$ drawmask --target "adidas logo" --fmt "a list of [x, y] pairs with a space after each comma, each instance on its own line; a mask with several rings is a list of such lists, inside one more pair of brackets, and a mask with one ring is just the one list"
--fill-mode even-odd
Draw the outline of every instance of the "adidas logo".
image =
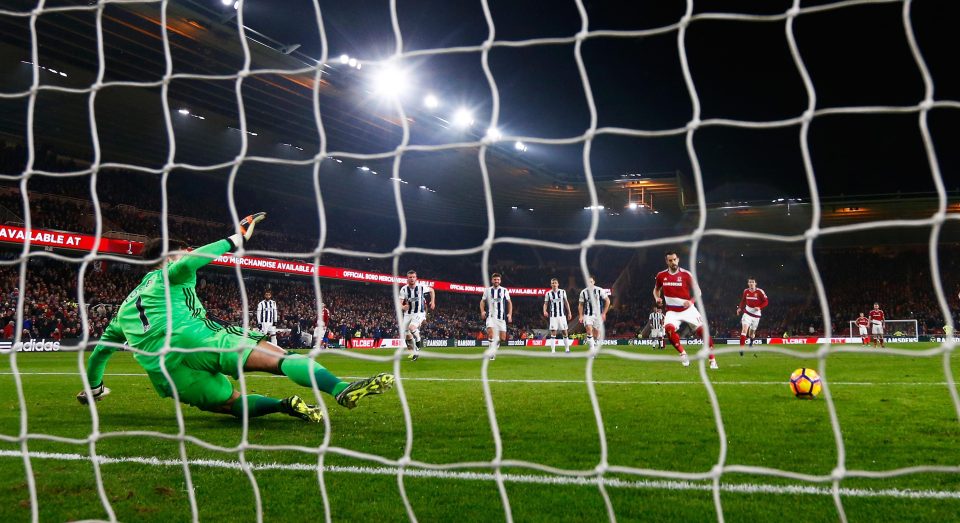
[[0, 341], [0, 353], [8, 353], [14, 350], [17, 352], [43, 352], [60, 351], [60, 341], [48, 341], [44, 338], [39, 340], [31, 340], [23, 342], [14, 343], [10, 341]]

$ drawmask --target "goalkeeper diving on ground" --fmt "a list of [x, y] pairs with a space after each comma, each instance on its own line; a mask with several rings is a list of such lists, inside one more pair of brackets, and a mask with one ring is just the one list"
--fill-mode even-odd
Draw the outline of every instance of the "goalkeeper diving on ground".
[[[241, 221], [236, 234], [184, 254], [172, 254], [159, 261], [122, 303], [88, 360], [86, 372], [91, 389], [80, 392], [76, 398], [85, 405], [90, 398], [99, 401], [111, 392], [102, 382], [108, 359], [125, 344], [138, 350], [133, 356], [146, 372], [155, 389], [161, 397], [174, 397], [174, 389], [181, 402], [207, 411], [243, 417], [241, 395], [226, 377], [239, 378], [239, 372], [263, 372], [285, 376], [298, 385], [311, 388], [314, 379], [318, 388], [334, 397], [341, 406], [351, 409], [365, 396], [382, 393], [392, 387], [395, 376], [385, 373], [353, 382], [343, 381], [312, 359], [301, 355], [287, 355], [286, 351], [268, 341], [266, 334], [236, 326], [226, 326], [207, 318], [207, 312], [196, 295], [197, 271], [217, 257], [235, 249], [251, 238], [256, 225], [267, 215], [261, 212], [248, 216]], [[311, 422], [322, 422], [322, 411], [319, 406], [309, 405], [297, 394], [280, 400], [251, 393], [245, 397], [249, 416], [256, 417], [274, 413], [282, 413]], [[147, 260], [159, 260], [163, 252], [162, 238], [145, 243], [142, 257]], [[159, 353], [166, 346], [168, 317], [170, 321], [169, 347], [190, 350]], [[171, 380], [163, 375], [161, 357]], [[235, 349], [218, 352], [209, 349]]]

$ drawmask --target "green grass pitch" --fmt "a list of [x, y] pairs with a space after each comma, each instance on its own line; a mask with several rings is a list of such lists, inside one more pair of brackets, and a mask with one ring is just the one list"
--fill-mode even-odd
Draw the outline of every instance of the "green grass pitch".
[[[960, 510], [960, 426], [944, 373], [943, 358], [890, 356], [868, 348], [859, 354], [833, 353], [827, 360], [827, 374], [841, 426], [846, 470], [880, 471], [923, 465], [944, 466], [944, 471], [915, 473], [884, 479], [848, 478], [841, 483], [841, 496], [848, 521], [955, 521]], [[720, 459], [720, 439], [709, 397], [696, 364], [683, 369], [674, 352], [622, 346], [624, 351], [669, 356], [671, 361], [634, 361], [603, 354], [592, 363], [610, 465], [707, 475]], [[774, 353], [719, 355], [720, 370], [708, 371], [720, 405], [727, 446], [725, 464], [764, 467], [827, 476], [837, 465], [838, 453], [825, 398], [805, 402], [791, 397], [786, 380], [796, 367], [817, 365], [812, 348], [791, 347], [811, 354], [808, 360]], [[110, 363], [105, 381], [114, 392], [98, 406], [101, 433], [113, 434], [96, 442], [106, 494], [120, 521], [185, 521], [192, 516], [177, 440], [116, 433], [142, 431], [178, 434], [173, 401], [159, 398], [130, 354], [117, 354]], [[489, 365], [489, 378], [505, 460], [521, 460], [569, 470], [592, 471], [601, 461], [601, 442], [585, 379], [586, 358], [532, 358], [502, 354]], [[40, 436], [86, 439], [93, 429], [89, 410], [73, 398], [81, 387], [76, 353], [20, 353], [16, 358], [26, 398], [30, 452], [41, 522], [109, 518], [98, 497], [88, 444], [57, 442]], [[369, 458], [372, 454], [394, 461], [403, 455], [408, 432], [397, 392], [365, 399], [356, 410], [346, 411], [327, 396], [332, 451], [323, 456], [323, 478], [333, 520], [407, 521], [395, 468]], [[429, 463], [490, 462], [497, 453], [485, 403], [480, 360], [448, 360], [425, 357], [414, 363], [403, 361], [401, 378], [409, 403], [413, 434], [412, 460]], [[731, 471], [722, 475], [720, 499], [726, 521], [773, 521], [791, 517], [807, 522], [838, 520], [829, 484]], [[402, 483], [419, 521], [503, 521], [504, 505], [489, 465], [438, 471], [410, 468]], [[607, 473], [605, 486], [618, 521], [712, 521], [717, 517], [710, 481], [681, 481], [665, 477]], [[324, 509], [317, 472], [318, 456], [293, 450], [245, 450], [259, 491], [265, 521], [323, 521]], [[605, 502], [596, 484], [525, 467], [503, 468], [509, 506], [516, 521], [607, 521]], [[254, 486], [238, 464], [239, 454], [185, 443], [200, 520], [254, 521], [256, 513]], [[20, 444], [0, 440], [0, 521], [30, 521], [29, 493]], [[247, 442], [252, 445], [293, 445], [315, 449], [323, 445], [325, 428], [285, 416], [276, 415], [250, 420]], [[184, 408], [185, 433], [219, 447], [236, 447], [244, 436], [239, 419]], [[20, 410], [9, 354], [0, 358], [0, 434], [8, 438], [20, 435]], [[345, 379], [392, 370], [392, 362], [361, 361], [330, 350], [319, 361]], [[252, 375], [247, 381], [249, 392], [274, 396], [313, 395], [284, 378]], [[954, 378], [960, 382], [960, 355], [957, 351], [950, 362]], [[479, 349], [433, 349], [455, 354], [477, 354]], [[934, 344], [901, 344], [898, 348], [925, 349]], [[344, 455], [338, 448], [365, 454], [366, 459]]]

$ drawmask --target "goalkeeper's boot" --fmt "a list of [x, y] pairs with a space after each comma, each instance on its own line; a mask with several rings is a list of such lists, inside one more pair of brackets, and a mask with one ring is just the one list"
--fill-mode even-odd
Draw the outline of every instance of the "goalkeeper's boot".
[[[111, 389], [105, 387], [101, 381], [101, 384], [95, 387], [91, 387], [92, 396], [94, 401], [98, 402], [111, 393]], [[77, 395], [77, 399], [82, 405], [87, 405], [89, 402], [88, 398], [84, 391], [82, 391]]]
[[366, 396], [371, 395], [380, 394], [392, 388], [395, 379], [393, 375], [386, 373], [381, 373], [372, 377], [352, 382], [341, 392], [336, 397], [337, 402], [342, 406], [351, 409], [356, 407], [358, 401]]
[[290, 397], [282, 399], [280, 411], [290, 416], [299, 418], [306, 421], [314, 423], [321, 423], [323, 419], [322, 409], [318, 406], [312, 405], [308, 405], [298, 394]]
[[680, 359], [682, 366], [687, 367], [691, 364], [686, 353], [684, 352], [680, 354]]
[[415, 349], [408, 357], [409, 360], [412, 361], [417, 361], [419, 356], [418, 352]]

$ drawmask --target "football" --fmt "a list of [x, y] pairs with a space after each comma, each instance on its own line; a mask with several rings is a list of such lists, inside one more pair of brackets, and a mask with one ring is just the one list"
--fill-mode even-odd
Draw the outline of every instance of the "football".
[[803, 399], [812, 399], [820, 394], [822, 387], [821, 378], [815, 370], [808, 368], [799, 368], [792, 373], [789, 382], [790, 389], [796, 398]]

